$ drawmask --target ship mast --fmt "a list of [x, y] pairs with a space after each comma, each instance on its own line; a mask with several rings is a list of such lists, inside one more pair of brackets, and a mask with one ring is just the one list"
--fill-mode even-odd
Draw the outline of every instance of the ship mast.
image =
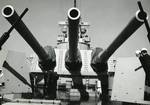
[[74, 0], [74, 7], [76, 7], [76, 0]]

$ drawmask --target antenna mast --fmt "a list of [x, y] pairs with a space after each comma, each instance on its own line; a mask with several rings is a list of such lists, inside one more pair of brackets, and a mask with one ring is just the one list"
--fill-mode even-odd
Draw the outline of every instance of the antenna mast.
[[74, 7], [76, 7], [76, 0], [74, 0]]

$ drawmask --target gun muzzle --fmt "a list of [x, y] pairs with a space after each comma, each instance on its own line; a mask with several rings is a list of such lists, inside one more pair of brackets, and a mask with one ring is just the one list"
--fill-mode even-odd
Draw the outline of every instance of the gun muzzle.
[[71, 60], [71, 61], [75, 61], [77, 59], [78, 47], [78, 41], [79, 35], [78, 37], [79, 32], [79, 28], [80, 16], [80, 12], [78, 8], [73, 8], [75, 7], [71, 8], [68, 10], [68, 28], [69, 34], [68, 32], [69, 36], [69, 56]]
[[[44, 49], [35, 38], [32, 33], [31, 33], [27, 27], [23, 22], [21, 19], [14, 27], [23, 38], [30, 46], [38, 56], [40, 61], [41, 62], [45, 62], [43, 63], [48, 62], [52, 61], [51, 60], [51, 57], [46, 52]], [[19, 17], [15, 10], [14, 9], [11, 5], [5, 5], [7, 6], [3, 7], [2, 11], [2, 15], [8, 20], [11, 25], [13, 25], [15, 21], [19, 19]], [[50, 70], [50, 68], [44, 67], [42, 67], [48, 70]]]
[[143, 16], [142, 12], [138, 11], [137, 10], [136, 14], [130, 21], [127, 25], [116, 38], [108, 47], [103, 53], [101, 53], [98, 55], [100, 59], [100, 62], [107, 62], [107, 61], [112, 54], [128, 39], [144, 22], [143, 17], [141, 16]]

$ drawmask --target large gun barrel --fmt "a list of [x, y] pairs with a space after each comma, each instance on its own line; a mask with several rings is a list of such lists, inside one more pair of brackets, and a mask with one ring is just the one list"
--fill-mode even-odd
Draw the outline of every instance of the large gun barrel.
[[[45, 67], [48, 63], [45, 62], [51, 61], [51, 56], [49, 56], [49, 55], [46, 51], [39, 43], [35, 38], [32, 33], [31, 33], [27, 27], [23, 22], [21, 19], [14, 27], [18, 32], [30, 46], [38, 56], [41, 63], [42, 62], [47, 63], [45, 64]], [[8, 20], [11, 25], [13, 25], [15, 21], [19, 19], [19, 17], [15, 10], [14, 9], [11, 5], [6, 5], [2, 10], [2, 15]], [[45, 69], [49, 69], [50, 68], [44, 67]], [[42, 64], [44, 65], [43, 63]]]
[[[27, 27], [23, 22], [22, 20], [17, 24], [16, 24], [15, 28], [24, 39], [31, 47], [39, 57], [41, 60], [45, 60], [47, 57], [48, 56], [45, 51], [42, 47], [34, 37]], [[19, 19], [19, 17], [15, 10], [14, 9], [11, 5], [6, 5], [2, 10], [2, 14], [10, 23], [11, 24], [13, 25], [15, 21]]]
[[107, 49], [103, 51], [101, 48], [94, 49], [92, 53], [91, 66], [93, 69], [98, 75], [103, 74], [105, 75], [99, 76], [100, 82], [101, 80], [102, 94], [102, 105], [104, 104], [105, 105], [107, 102], [109, 96], [108, 93], [108, 85], [109, 87], [108, 80], [108, 76], [107, 72], [108, 70], [108, 66], [107, 62], [110, 56], [125, 42], [144, 22], [143, 19], [144, 14], [143, 16], [142, 12], [138, 11], [136, 14], [127, 25], [116, 38], [108, 47]]
[[[79, 25], [80, 21], [80, 12], [78, 8], [72, 7], [74, 8], [70, 8], [68, 12], [68, 27], [69, 43], [69, 48], [66, 53], [65, 58], [65, 66], [69, 72], [73, 75], [77, 75], [81, 76], [81, 71], [82, 63], [80, 51], [79, 52], [78, 45], [79, 31], [80, 23]], [[86, 92], [85, 86], [83, 84], [82, 77], [72, 77], [73, 83], [75, 88], [76, 87], [79, 91], [81, 96], [81, 100], [88, 100], [89, 96], [88, 92]]]
[[69, 34], [68, 32], [69, 36], [69, 57], [71, 61], [75, 61], [77, 57], [78, 50], [77, 45], [78, 47], [78, 41], [79, 35], [78, 37], [79, 32], [79, 28], [80, 16], [80, 12], [78, 8], [72, 7], [74, 8], [70, 8], [68, 11], [68, 28]]
[[14, 28], [14, 26], [18, 23], [28, 10], [28, 8], [26, 8], [20, 16], [18, 20], [16, 20], [9, 30], [7, 32], [3, 32], [5, 33], [0, 37], [0, 50], [2, 46], [5, 42], [6, 42], [9, 37], [11, 32]]
[[143, 16], [142, 12], [138, 11], [137, 10], [136, 14], [130, 21], [127, 25], [116, 38], [108, 47], [103, 53], [99, 54], [100, 62], [107, 62], [107, 61], [112, 54], [127, 40], [144, 22], [143, 17], [141, 16]]

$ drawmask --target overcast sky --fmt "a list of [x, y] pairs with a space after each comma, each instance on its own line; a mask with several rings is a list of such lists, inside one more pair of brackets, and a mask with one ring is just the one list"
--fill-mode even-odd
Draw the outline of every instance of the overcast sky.
[[[137, 2], [137, 0], [77, 0], [77, 6], [80, 10], [81, 12], [82, 20], [90, 23], [91, 25], [88, 31], [88, 35], [90, 36], [92, 41], [91, 44], [92, 47], [98, 47], [107, 48], [107, 47], [123, 29], [135, 14], [135, 13], [138, 9]], [[67, 14], [67, 10], [73, 6], [73, 0], [0, 0], [0, 9], [1, 9], [6, 5], [11, 5], [14, 7], [18, 14], [22, 14], [21, 13], [25, 8], [29, 8], [29, 10], [25, 16], [23, 18], [24, 23], [26, 24], [29, 29], [42, 46], [48, 45], [55, 46], [56, 46], [57, 35], [60, 34], [60, 29], [57, 22], [66, 20]], [[140, 49], [144, 47], [146, 47], [150, 54], [150, 45], [147, 38], [147, 32], [145, 26], [143, 25], [115, 52], [114, 56], [119, 57], [126, 57], [135, 56], [135, 53], [134, 55], [135, 50]], [[4, 44], [3, 49], [13, 50], [28, 53], [26, 54], [33, 53], [33, 52], [31, 48], [29, 46], [18, 33], [14, 30], [13, 31], [9, 40]], [[11, 25], [4, 18], [1, 13], [0, 15], [0, 36], [6, 31], [8, 30]], [[142, 5], [149, 15], [150, 13], [150, 0], [142, 0]]]

